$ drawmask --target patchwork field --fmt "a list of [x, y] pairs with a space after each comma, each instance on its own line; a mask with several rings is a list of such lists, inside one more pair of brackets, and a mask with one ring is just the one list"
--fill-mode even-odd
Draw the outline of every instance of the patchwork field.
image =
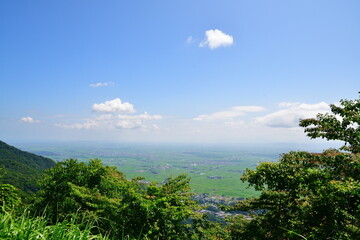
[[17, 145], [22, 149], [28, 151], [60, 161], [70, 158], [74, 158], [86, 162], [90, 159], [99, 158], [105, 164], [117, 167], [120, 171], [124, 172], [129, 179], [139, 176], [144, 177], [146, 181], [154, 181], [161, 182], [170, 176], [175, 176], [184, 173], [191, 178], [191, 184], [192, 188], [195, 193], [208, 193], [211, 195], [221, 195], [239, 198], [244, 198], [256, 195], [256, 192], [252, 188], [248, 188], [247, 183], [243, 183], [239, 180], [246, 168], [254, 169], [259, 162], [264, 161], [276, 161], [279, 157], [279, 153], [287, 151], [273, 148], [254, 149], [247, 147], [227, 147], [186, 145], [182, 146], [166, 145], [115, 144], [73, 143], [57, 143], [37, 144], [33, 143]]

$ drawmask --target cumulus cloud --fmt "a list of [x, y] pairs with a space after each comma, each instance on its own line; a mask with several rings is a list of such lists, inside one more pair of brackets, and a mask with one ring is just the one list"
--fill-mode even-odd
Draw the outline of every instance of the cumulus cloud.
[[230, 46], [233, 44], [234, 40], [233, 41], [233, 36], [224, 33], [220, 30], [216, 29], [214, 30], [208, 30], [205, 32], [206, 38], [202, 41], [200, 42], [199, 47], [209, 47], [210, 49], [214, 49], [220, 47], [225, 47]]
[[285, 128], [290, 128], [297, 127], [300, 119], [316, 117], [317, 113], [327, 113], [330, 109], [328, 103], [322, 102], [316, 104], [294, 103], [288, 103], [284, 102], [279, 104], [279, 107], [283, 108], [283, 109], [256, 119], [256, 123], [262, 124], [270, 127]]
[[144, 114], [136, 115], [117, 115], [117, 118], [120, 119], [133, 119], [150, 120], [157, 120], [162, 119], [162, 116], [160, 115], [149, 115], [146, 111]]
[[115, 98], [115, 99], [107, 101], [106, 101], [103, 103], [98, 104], [94, 103], [92, 107], [93, 111], [98, 112], [117, 113], [132, 113], [136, 112], [136, 111], [133, 106], [133, 105], [127, 102], [122, 102], [120, 98]]
[[102, 87], [109, 86], [115, 84], [112, 82], [97, 82], [99, 83], [94, 83], [89, 85], [89, 86], [94, 88], [98, 87]]
[[160, 120], [163, 117], [160, 115], [151, 115], [146, 112], [139, 114], [135, 115], [131, 113], [136, 112], [132, 104], [127, 102], [123, 102], [118, 98], [98, 104], [93, 104], [92, 108], [94, 112], [103, 113], [107, 113], [105, 114], [95, 115], [91, 118], [85, 119], [83, 123], [67, 124], [55, 124], [55, 126], [66, 129], [86, 129], [105, 130], [128, 129], [135, 129], [139, 128], [144, 129], [152, 129], [145, 123], [148, 121]]
[[21, 120], [21, 122], [26, 123], [38, 123], [41, 121], [37, 120], [36, 120], [31, 117], [23, 117], [19, 120]]
[[86, 119], [84, 123], [68, 124], [56, 124], [56, 126], [66, 129], [102, 129], [107, 130], [124, 129], [128, 129], [147, 128], [146, 121], [154, 120], [158, 120], [162, 119], [162, 115], [151, 115], [145, 112], [144, 114], [134, 115], [121, 115], [107, 114], [96, 116], [90, 119]]
[[260, 112], [265, 110], [263, 107], [259, 106], [236, 106], [229, 109], [230, 110], [216, 112], [211, 114], [207, 114], [196, 116], [193, 120], [199, 121], [210, 120], [227, 120], [236, 118], [250, 112]]

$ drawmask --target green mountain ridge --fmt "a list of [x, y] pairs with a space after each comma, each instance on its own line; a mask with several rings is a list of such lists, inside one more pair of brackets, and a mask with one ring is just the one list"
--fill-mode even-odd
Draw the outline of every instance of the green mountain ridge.
[[33, 193], [38, 190], [37, 181], [40, 177], [44, 170], [48, 169], [52, 167], [56, 164], [52, 159], [43, 157], [38, 155], [23, 151], [15, 147], [9, 145], [2, 141], [0, 141], [0, 182], [10, 184], [22, 190], [27, 193]]

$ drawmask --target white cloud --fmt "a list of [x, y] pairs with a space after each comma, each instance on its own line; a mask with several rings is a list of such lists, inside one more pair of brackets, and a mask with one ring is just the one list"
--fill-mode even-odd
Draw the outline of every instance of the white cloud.
[[144, 114], [136, 115], [117, 115], [116, 117], [119, 119], [129, 119], [129, 120], [133, 119], [150, 120], [157, 120], [162, 119], [162, 116], [160, 115], [149, 115], [146, 111]]
[[99, 123], [93, 120], [89, 119], [84, 123], [68, 124], [53, 124], [57, 127], [65, 129], [95, 129], [99, 127]]
[[162, 119], [162, 116], [160, 115], [149, 115], [146, 111], [144, 114], [134, 115], [130, 115], [120, 114], [116, 115], [112, 114], [105, 114], [97, 116], [94, 117], [94, 119], [98, 121], [117, 120], [158, 120]]
[[221, 120], [234, 118], [245, 114], [243, 112], [229, 111], [219, 111], [221, 112], [216, 112], [211, 114], [205, 115], [207, 114], [201, 115], [200, 115], [194, 118], [194, 120], [200, 121], [207, 120]]
[[162, 119], [162, 116], [158, 115], [150, 115], [145, 112], [144, 114], [134, 115], [119, 115], [109, 114], [99, 115], [89, 119], [85, 119], [85, 123], [65, 124], [56, 124], [56, 126], [61, 128], [68, 129], [99, 129], [108, 130], [123, 129], [127, 129], [148, 128], [145, 121], [158, 120]]
[[99, 83], [94, 83], [89, 85], [89, 86], [94, 88], [98, 87], [102, 87], [109, 86], [115, 84], [112, 82], [97, 82]]
[[233, 36], [224, 33], [220, 30], [217, 29], [213, 30], [208, 30], [205, 32], [206, 38], [202, 41], [200, 42], [199, 47], [204, 47], [208, 46], [210, 49], [214, 49], [220, 47], [224, 47], [231, 46], [233, 43]]
[[321, 102], [316, 104], [294, 103], [280, 103], [278, 107], [286, 108], [256, 119], [256, 123], [262, 124], [270, 127], [287, 128], [297, 127], [300, 119], [316, 117], [317, 113], [324, 113], [329, 112], [330, 109], [328, 104], [324, 102]]
[[37, 120], [36, 120], [31, 117], [23, 117], [19, 120], [21, 120], [21, 122], [28, 123], [38, 123], [41, 121]]
[[151, 115], [146, 112], [142, 114], [134, 115], [132, 113], [136, 112], [132, 104], [126, 102], [122, 102], [119, 97], [115, 99], [98, 104], [93, 104], [92, 109], [93, 111], [108, 114], [95, 115], [91, 118], [85, 119], [83, 123], [67, 124], [55, 124], [55, 126], [66, 129], [100, 129], [105, 130], [128, 129], [134, 129], [139, 128], [144, 129], [149, 128], [145, 123], [148, 121], [160, 120], [163, 117], [160, 115]]
[[266, 110], [263, 107], [259, 106], [236, 106], [229, 109], [230, 110], [216, 112], [211, 114], [207, 114], [196, 116], [193, 120], [201, 121], [206, 120], [227, 120], [236, 118], [250, 112], [258, 112]]
[[230, 108], [232, 111], [249, 112], [260, 112], [265, 110], [265, 108], [261, 106], [237, 106]]
[[122, 102], [119, 97], [114, 99], [109, 101], [105, 101], [104, 103], [97, 104], [93, 104], [92, 109], [96, 112], [100, 112], [117, 113], [115, 112], [122, 113], [132, 113], [136, 112], [136, 111], [133, 106], [133, 105], [127, 102]]

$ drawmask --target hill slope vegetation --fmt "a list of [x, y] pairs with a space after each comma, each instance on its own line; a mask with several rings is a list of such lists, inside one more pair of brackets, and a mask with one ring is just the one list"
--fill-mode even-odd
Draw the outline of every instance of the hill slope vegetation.
[[53, 167], [56, 163], [51, 159], [43, 157], [27, 152], [21, 150], [9, 145], [4, 142], [0, 141], [0, 182], [10, 184], [20, 189], [29, 194], [37, 191], [38, 189], [36, 182], [41, 176], [44, 170]]

